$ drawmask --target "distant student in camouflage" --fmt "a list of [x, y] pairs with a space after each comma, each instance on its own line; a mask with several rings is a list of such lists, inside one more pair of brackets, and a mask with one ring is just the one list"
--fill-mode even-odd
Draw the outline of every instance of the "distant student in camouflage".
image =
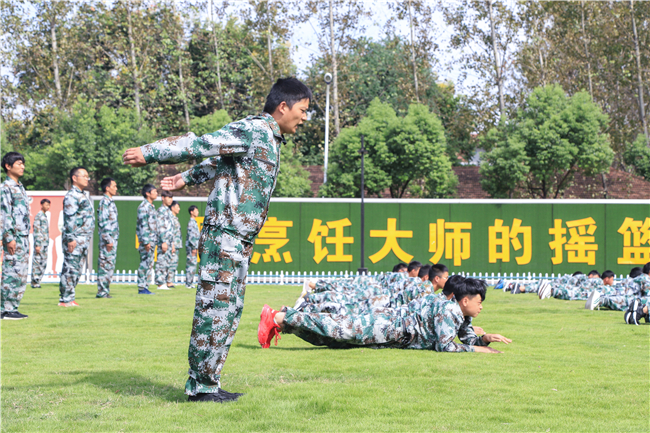
[[157, 188], [150, 184], [146, 184], [142, 189], [142, 194], [144, 199], [138, 207], [137, 216], [136, 234], [138, 239], [138, 250], [140, 257], [140, 264], [138, 270], [137, 284], [138, 288], [138, 294], [149, 295], [154, 295], [148, 289], [151, 278], [151, 273], [153, 266], [155, 250], [158, 240], [157, 215], [153, 202], [158, 196]]
[[173, 260], [174, 247], [173, 246], [174, 228], [173, 215], [169, 207], [173, 201], [173, 194], [168, 191], [162, 190], [161, 195], [162, 204], [157, 211], [158, 247], [155, 269], [155, 279], [158, 290], [169, 290], [167, 282], [169, 270]]
[[196, 219], [199, 214], [199, 209], [193, 205], [188, 208], [190, 219], [187, 226], [186, 245], [186, 288], [195, 288], [194, 284], [194, 280], [196, 272], [197, 257], [200, 233], [198, 223]]
[[16, 152], [8, 152], [2, 159], [2, 168], [8, 176], [0, 188], [0, 212], [3, 218], [2, 225], [2, 239], [4, 254], [2, 265], [2, 274], [0, 292], [0, 317], [4, 320], [20, 320], [28, 317], [18, 311], [19, 305], [26, 289], [28, 270], [29, 251], [30, 213], [29, 206], [30, 200], [22, 184], [19, 180], [24, 174], [25, 162], [24, 156]]
[[115, 267], [117, 249], [118, 245], [119, 233], [118, 214], [116, 205], [112, 198], [117, 194], [117, 185], [115, 180], [111, 178], [104, 178], [101, 183], [100, 186], [104, 194], [99, 203], [98, 210], [99, 244], [98, 270], [97, 283], [98, 288], [96, 298], [113, 298], [110, 294], [110, 285]]
[[95, 226], [94, 210], [92, 203], [82, 191], [88, 186], [89, 178], [87, 170], [82, 167], [75, 167], [70, 172], [70, 178], [73, 185], [64, 198], [63, 205], [64, 220], [62, 238], [62, 243], [64, 258], [59, 287], [60, 293], [59, 306], [68, 307], [74, 307], [78, 306], [75, 300], [75, 289], [78, 282], [83, 265], [87, 259], [88, 250]]
[[636, 299], [645, 299], [650, 293], [650, 262], [644, 266], [643, 270], [639, 269], [639, 272], [631, 273], [629, 277], [624, 280], [609, 287], [604, 285], [596, 288], [590, 294], [585, 304], [585, 309], [606, 308], [613, 310], [625, 311]]
[[[512, 341], [498, 334], [487, 334], [479, 339], [474, 332], [461, 334], [459, 331], [463, 325], [467, 326], [465, 317], [477, 317], [482, 308], [482, 302], [485, 297], [485, 282], [475, 279], [459, 277], [448, 282], [454, 297], [450, 300], [438, 295], [427, 295], [419, 306], [419, 310], [404, 317], [389, 310], [359, 315], [308, 314], [289, 309], [284, 312], [273, 311], [266, 304], [262, 311], [260, 324], [258, 328], [258, 339], [263, 348], [268, 348], [273, 338], [278, 336], [279, 331], [293, 334], [313, 345], [335, 348], [349, 348], [363, 346], [375, 348], [386, 348], [432, 350], [443, 352], [471, 352], [500, 353], [486, 346], [492, 342], [503, 342], [508, 344]], [[460, 343], [454, 341], [458, 335]]]
[[33, 226], [33, 234], [34, 246], [32, 264], [31, 288], [41, 288], [40, 283], [44, 274], [47, 263], [49, 243], [49, 223], [47, 213], [50, 209], [51, 203], [49, 199], [45, 198], [40, 201], [41, 209], [35, 216]]
[[214, 179], [214, 188], [209, 197], [204, 224], [199, 244], [199, 280], [189, 352], [190, 369], [186, 389], [191, 401], [209, 401], [220, 402], [234, 400], [239, 396], [220, 390], [220, 374], [239, 323], [244, 303], [245, 282], [254, 240], [266, 220], [270, 200], [279, 170], [281, 144], [285, 141], [282, 134], [293, 133], [306, 118], [312, 92], [296, 78], [279, 79], [271, 90], [262, 114], [237, 121], [227, 125], [220, 130], [198, 138], [192, 133], [166, 139], [138, 148], [128, 149], [124, 156], [125, 163], [137, 166], [155, 162], [168, 163], [206, 159], [190, 170], [162, 181], [163, 188], [174, 190]]
[[174, 278], [176, 274], [179, 261], [179, 251], [182, 247], [182, 239], [181, 226], [178, 218], [178, 214], [180, 211], [180, 204], [176, 201], [172, 201], [170, 208], [173, 218], [173, 233], [171, 257], [170, 266], [168, 272], [167, 283], [168, 287], [174, 287]]

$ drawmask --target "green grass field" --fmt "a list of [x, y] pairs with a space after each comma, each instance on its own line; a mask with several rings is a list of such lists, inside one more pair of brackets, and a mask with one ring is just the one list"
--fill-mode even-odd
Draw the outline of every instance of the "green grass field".
[[649, 326], [625, 326], [621, 312], [583, 310], [583, 302], [540, 300], [534, 295], [512, 295], [490, 289], [482, 312], [474, 324], [514, 339], [511, 345], [493, 344], [504, 354], [462, 354], [399, 350], [336, 350], [314, 347], [291, 335], [284, 335], [278, 346], [262, 351], [256, 337], [260, 310], [265, 302], [278, 309], [283, 304], [292, 305], [300, 289], [296, 286], [248, 286], [243, 317], [222, 377], [224, 389], [247, 393], [236, 404], [187, 403], [184, 389], [187, 371], [187, 352], [195, 292], [182, 287], [152, 296], [137, 296], [135, 286], [113, 285], [113, 299], [94, 299], [95, 286], [77, 287], [78, 308], [57, 308], [58, 286], [45, 284], [42, 289], [28, 289], [19, 310], [31, 317], [22, 321], [2, 321], [2, 431], [345, 431], [618, 431], [648, 431], [650, 427], [649, 404]]

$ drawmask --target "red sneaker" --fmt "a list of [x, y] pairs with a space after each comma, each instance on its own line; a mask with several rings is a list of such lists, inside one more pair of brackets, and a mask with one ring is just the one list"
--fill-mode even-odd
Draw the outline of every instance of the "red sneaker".
[[277, 347], [277, 341], [280, 337], [279, 333], [280, 327], [274, 322], [274, 318], [278, 311], [272, 310], [269, 305], [264, 305], [261, 314], [261, 319], [258, 328], [258, 340], [262, 347], [263, 348], [269, 348], [274, 336], [275, 338], [275, 344]]
[[71, 307], [72, 306], [80, 306], [75, 302], [77, 301], [73, 301], [69, 303]]
[[58, 304], [58, 306], [63, 307], [67, 307], [68, 305], [67, 303], [61, 302]]

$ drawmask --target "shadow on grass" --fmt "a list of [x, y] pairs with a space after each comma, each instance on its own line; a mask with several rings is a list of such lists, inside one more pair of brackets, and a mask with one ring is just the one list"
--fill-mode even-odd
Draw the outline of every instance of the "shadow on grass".
[[[273, 343], [271, 346], [274, 350], [297, 351], [306, 351], [321, 350], [330, 349], [325, 346], [303, 347], [287, 347], [275, 346]], [[247, 344], [237, 344], [232, 346], [242, 348], [249, 349], [261, 349], [261, 346], [259, 344], [255, 345]]]
[[112, 370], [108, 371], [95, 372], [88, 374], [77, 382], [89, 383], [97, 387], [103, 388], [116, 394], [136, 396], [145, 396], [173, 402], [182, 401], [186, 401], [187, 398], [184, 393], [184, 389], [179, 389], [170, 384], [154, 381], [147, 377], [132, 373], [121, 371]]

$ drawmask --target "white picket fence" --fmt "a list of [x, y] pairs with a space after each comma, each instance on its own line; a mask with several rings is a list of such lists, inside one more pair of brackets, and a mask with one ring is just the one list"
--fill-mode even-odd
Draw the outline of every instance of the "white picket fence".
[[[250, 272], [247, 276], [247, 284], [282, 285], [300, 285], [307, 279], [325, 279], [350, 278], [361, 275], [359, 273], [343, 272], [311, 272], [307, 273], [285, 272], [261, 272]], [[490, 285], [496, 284], [500, 278], [509, 281], [537, 281], [541, 279], [547, 279], [552, 280], [565, 274], [517, 273], [478, 273], [460, 272], [460, 276], [484, 279]], [[116, 284], [137, 284], [137, 271], [129, 270], [115, 271], [113, 277], [112, 282]], [[97, 274], [94, 269], [84, 273], [80, 277], [79, 284], [97, 284]], [[45, 274], [42, 283], [59, 283], [59, 274]], [[174, 282], [180, 284], [185, 284], [185, 271], [175, 273]], [[619, 281], [627, 277], [623, 274], [615, 277]], [[369, 274], [375, 276], [382, 274], [375, 272]], [[154, 274], [153, 271], [151, 284], [153, 284]], [[27, 282], [32, 281], [30, 275]], [[456, 273], [449, 274], [454, 276]]]

